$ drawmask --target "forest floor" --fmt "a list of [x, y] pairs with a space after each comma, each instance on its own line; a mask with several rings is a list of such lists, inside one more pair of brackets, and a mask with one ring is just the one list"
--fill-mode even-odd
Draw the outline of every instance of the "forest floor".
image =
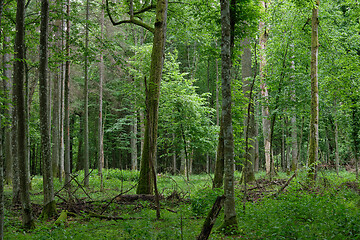
[[[74, 176], [72, 183], [72, 202], [59, 182], [55, 179], [55, 187], [58, 216], [46, 221], [36, 220], [36, 228], [28, 233], [21, 229], [21, 205], [11, 206], [11, 186], [5, 186], [5, 232], [4, 239], [149, 239], [196, 239], [200, 232], [204, 221], [217, 196], [222, 195], [222, 190], [218, 189], [212, 190], [212, 175], [203, 174], [190, 176], [190, 182], [182, 176], [175, 176], [164, 174], [158, 176], [158, 186], [161, 196], [161, 219], [157, 221], [154, 201], [152, 196], [135, 196], [135, 190], [139, 172], [109, 169], [104, 172], [104, 192], [100, 188], [100, 180], [95, 170], [90, 176], [90, 187], [86, 189], [79, 186], [83, 178], [83, 173]], [[291, 176], [283, 172], [271, 180], [262, 172], [256, 174], [256, 182], [245, 186], [237, 184], [241, 174], [236, 171], [236, 207], [239, 226], [239, 230], [235, 235], [226, 237], [217, 231], [223, 220], [223, 212], [220, 213], [209, 239], [360, 239], [360, 186], [354, 174], [344, 170], [338, 175], [330, 171], [320, 171], [315, 186], [309, 188], [305, 171], [299, 171], [297, 176], [288, 181]], [[31, 198], [33, 205], [34, 216], [38, 218], [42, 209], [42, 178], [36, 175], [32, 180]], [[54, 223], [62, 211], [67, 211], [67, 219], [59, 224]]]

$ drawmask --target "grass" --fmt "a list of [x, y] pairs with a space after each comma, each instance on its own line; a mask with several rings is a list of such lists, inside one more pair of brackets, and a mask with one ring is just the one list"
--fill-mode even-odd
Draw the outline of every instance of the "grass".
[[[90, 187], [86, 191], [90, 198], [79, 188], [74, 195], [83, 205], [77, 209], [77, 215], [69, 216], [66, 223], [58, 225], [54, 224], [55, 219], [45, 222], [37, 221], [35, 230], [25, 233], [21, 228], [21, 219], [19, 207], [11, 207], [11, 188], [6, 185], [5, 194], [5, 239], [159, 239], [195, 239], [200, 232], [204, 220], [216, 197], [222, 193], [221, 189], [211, 190], [211, 176], [206, 174], [192, 175], [189, 182], [182, 176], [174, 176], [165, 174], [157, 176], [160, 193], [166, 198], [161, 201], [161, 220], [156, 220], [154, 204], [148, 201], [120, 202], [116, 200], [109, 204], [110, 200], [120, 193], [130, 190], [125, 194], [135, 194], [135, 188], [138, 177], [138, 172], [113, 170], [104, 171], [105, 185], [105, 191], [100, 192], [100, 180], [95, 169], [91, 175], [90, 180]], [[236, 207], [239, 225], [239, 235], [228, 237], [214, 231], [209, 239], [231, 239], [235, 238], [248, 239], [360, 239], [360, 187], [353, 173], [342, 171], [339, 177], [334, 172], [327, 171], [318, 173], [318, 180], [314, 188], [307, 185], [306, 172], [299, 172], [284, 192], [275, 197], [271, 196], [290, 178], [284, 172], [271, 182], [265, 179], [263, 171], [257, 175], [257, 183], [248, 187], [245, 205], [243, 186], [236, 185]], [[31, 200], [35, 205], [35, 216], [40, 213], [42, 201], [42, 177], [35, 176], [32, 180]], [[121, 218], [117, 220], [101, 219], [92, 216], [91, 212], [101, 213], [105, 209], [103, 215]], [[67, 207], [60, 198], [56, 198], [59, 211]], [[214, 229], [220, 226], [224, 213], [220, 213]], [[62, 185], [55, 179], [55, 192], [59, 191]], [[79, 172], [76, 178], [80, 183], [83, 178], [83, 173]], [[66, 199], [66, 194], [62, 191], [58, 193], [62, 198]], [[236, 180], [240, 180], [240, 173], [235, 173]], [[77, 187], [74, 183], [73, 190]]]

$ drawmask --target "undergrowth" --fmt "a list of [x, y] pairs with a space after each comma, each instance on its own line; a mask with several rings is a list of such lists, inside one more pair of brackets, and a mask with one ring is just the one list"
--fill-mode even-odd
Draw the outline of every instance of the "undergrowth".
[[[72, 187], [77, 205], [70, 205], [65, 202], [66, 194], [62, 188], [62, 184], [55, 180], [55, 187], [57, 206], [59, 213], [63, 210], [75, 212], [68, 215], [67, 221], [58, 225], [54, 224], [55, 218], [45, 222], [37, 221], [35, 230], [28, 232], [24, 232], [21, 227], [21, 215], [20, 206], [11, 206], [11, 187], [5, 186], [5, 239], [150, 239], [195, 239], [200, 232], [203, 223], [217, 196], [224, 194], [221, 189], [211, 189], [212, 183], [212, 176], [206, 174], [198, 175], [192, 175], [189, 182], [182, 176], [174, 176], [166, 174], [158, 175], [158, 184], [161, 195], [161, 220], [156, 220], [155, 205], [152, 201], [130, 200], [122, 195], [134, 195], [139, 173], [135, 171], [117, 170], [104, 170], [105, 191], [100, 191], [100, 181], [96, 169], [90, 174], [90, 188], [82, 189], [73, 180]], [[360, 239], [360, 187], [353, 173], [343, 172], [338, 176], [332, 172], [319, 172], [316, 184], [312, 187], [307, 183], [306, 172], [299, 172], [283, 191], [278, 191], [286, 182], [289, 177], [284, 172], [271, 181], [267, 178], [263, 172], [258, 174], [256, 183], [248, 184], [245, 191], [244, 186], [236, 185], [236, 207], [239, 226], [238, 236], [226, 237], [214, 230], [209, 239], [231, 239], [235, 238], [248, 239]], [[42, 178], [35, 175], [32, 179], [31, 199], [33, 203], [34, 214], [37, 218], [41, 211], [42, 197]], [[214, 227], [215, 230], [222, 224], [223, 215], [221, 211]], [[81, 184], [83, 177], [82, 171], [73, 176]], [[235, 173], [236, 180], [240, 180], [240, 173]], [[94, 216], [97, 214], [105, 217]]]

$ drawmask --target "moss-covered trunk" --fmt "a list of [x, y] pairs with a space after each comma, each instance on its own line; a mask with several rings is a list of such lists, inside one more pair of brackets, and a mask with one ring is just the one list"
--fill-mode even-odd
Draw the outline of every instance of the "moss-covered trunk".
[[137, 192], [139, 194], [153, 194], [153, 189], [154, 177], [151, 173], [151, 168], [155, 165], [157, 141], [158, 117], [158, 113], [160, 93], [160, 86], [165, 52], [166, 28], [167, 16], [168, 0], [157, 0], [156, 12], [155, 27], [152, 52], [151, 57], [150, 79], [148, 84], [146, 84], [146, 110], [145, 129], [144, 142], [140, 170], [140, 177]]
[[318, 140], [319, 136], [318, 134], [319, 112], [318, 84], [318, 51], [319, 47], [318, 36], [318, 30], [319, 22], [318, 17], [320, 0], [317, 0], [315, 5], [312, 11], [312, 26], [311, 49], [311, 108], [310, 131], [310, 136], [309, 155], [308, 164], [309, 170], [308, 175], [309, 179], [314, 180], [316, 179], [316, 163], [318, 159]]

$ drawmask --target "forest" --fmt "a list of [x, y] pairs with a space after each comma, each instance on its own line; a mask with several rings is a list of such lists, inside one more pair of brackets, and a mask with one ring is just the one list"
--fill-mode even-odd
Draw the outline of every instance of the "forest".
[[0, 0], [1, 87], [0, 94], [0, 239], [294, 239], [360, 239], [360, 189], [359, 180], [360, 120], [360, 0], [125, 0]]

